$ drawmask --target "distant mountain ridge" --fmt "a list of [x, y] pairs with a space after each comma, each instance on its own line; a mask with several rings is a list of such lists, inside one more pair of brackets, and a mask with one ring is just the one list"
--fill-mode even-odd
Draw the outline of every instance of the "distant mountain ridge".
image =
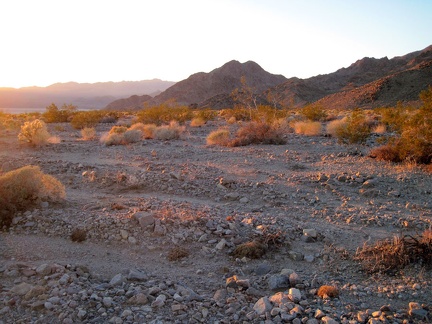
[[65, 103], [75, 105], [83, 109], [101, 109], [114, 100], [137, 94], [155, 96], [173, 85], [175, 82], [156, 79], [151, 80], [112, 82], [84, 83], [69, 82], [67, 83], [58, 83], [45, 87], [26, 87], [17, 89], [13, 88], [0, 88], [0, 108], [39, 108], [48, 106], [53, 102], [60, 106]]

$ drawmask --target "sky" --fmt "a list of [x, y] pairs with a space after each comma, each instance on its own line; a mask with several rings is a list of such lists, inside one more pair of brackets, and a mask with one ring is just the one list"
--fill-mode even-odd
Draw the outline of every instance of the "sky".
[[333, 72], [343, 67], [347, 67], [363, 57], [390, 58], [422, 49], [432, 44], [432, 0], [142, 0], [1, 0], [0, 5], [0, 87], [46, 86], [59, 82], [71, 82], [90, 83], [112, 81], [136, 81], [156, 78], [171, 81], [180, 81], [197, 72], [209, 72], [232, 60], [243, 62], [254, 61], [268, 72], [285, 76], [305, 78]]

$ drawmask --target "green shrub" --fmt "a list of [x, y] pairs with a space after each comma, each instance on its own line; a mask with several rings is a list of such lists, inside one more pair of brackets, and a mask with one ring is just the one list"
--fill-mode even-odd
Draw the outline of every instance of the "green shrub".
[[356, 109], [348, 117], [347, 115], [345, 122], [341, 122], [334, 130], [336, 136], [341, 143], [349, 144], [360, 143], [364, 143], [371, 134], [371, 124], [364, 113], [360, 110]]
[[[370, 155], [379, 159], [396, 162], [405, 161], [414, 162], [424, 164], [428, 164], [432, 163], [432, 86], [419, 95], [423, 105], [418, 109], [406, 115], [398, 130], [399, 134], [386, 145], [372, 150]], [[391, 150], [391, 154], [387, 153]]]
[[227, 146], [231, 139], [230, 131], [228, 129], [222, 128], [217, 130], [213, 131], [208, 135], [206, 139], [207, 145], [212, 145]]
[[18, 139], [29, 144], [33, 146], [41, 146], [47, 144], [49, 139], [51, 136], [47, 130], [46, 124], [42, 120], [36, 119], [36, 120], [25, 122], [23, 126], [21, 126], [21, 130], [18, 135]]
[[158, 125], [167, 124], [174, 120], [179, 123], [183, 123], [192, 119], [193, 117], [193, 111], [189, 107], [183, 106], [174, 107], [170, 107], [166, 105], [162, 105], [148, 108], [146, 108], [137, 113], [137, 121], [146, 124], [154, 124]]
[[14, 211], [22, 211], [27, 210], [43, 201], [57, 202], [65, 198], [65, 188], [58, 180], [51, 176], [43, 173], [38, 166], [33, 166], [29, 165], [13, 171], [8, 172], [0, 176], [0, 217], [3, 216], [0, 220], [1, 224], [8, 226], [13, 217]]
[[304, 116], [306, 118], [312, 121], [324, 121], [327, 117], [327, 113], [321, 106], [311, 104], [313, 105], [308, 105], [303, 108], [300, 112], [300, 114]]
[[99, 123], [102, 118], [103, 117], [101, 112], [100, 111], [96, 111], [92, 110], [94, 111], [82, 111], [75, 113], [71, 119], [71, 124], [73, 128], [77, 129], [90, 128], [94, 127]]
[[47, 123], [57, 123], [68, 122], [70, 117], [76, 112], [77, 108], [77, 107], [70, 104], [68, 105], [64, 104], [60, 110], [53, 102], [50, 106], [46, 107], [46, 111], [42, 114], [42, 116]]

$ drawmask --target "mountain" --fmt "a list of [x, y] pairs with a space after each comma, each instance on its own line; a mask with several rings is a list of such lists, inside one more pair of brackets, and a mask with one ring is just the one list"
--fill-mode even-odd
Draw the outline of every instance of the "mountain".
[[169, 100], [175, 100], [178, 104], [187, 105], [197, 105], [215, 96], [228, 95], [235, 89], [241, 87], [241, 78], [245, 77], [247, 85], [256, 91], [256, 93], [261, 93], [271, 87], [273, 87], [287, 80], [284, 76], [271, 74], [260, 67], [257, 63], [250, 61], [243, 63], [233, 60], [214, 70], [208, 73], [201, 72], [192, 75], [188, 78], [175, 84], [151, 100], [149, 104], [160, 104]]
[[143, 108], [143, 103], [147, 102], [153, 98], [152, 96], [146, 95], [141, 96], [135, 95], [131, 96], [131, 97], [123, 99], [118, 99], [112, 102], [105, 107], [105, 109], [110, 110], [138, 110]]
[[64, 83], [58, 83], [45, 87], [26, 87], [17, 89], [13, 88], [0, 88], [0, 108], [40, 108], [48, 106], [53, 102], [59, 106], [65, 103], [75, 105], [82, 109], [101, 109], [114, 100], [137, 94], [144, 95], [156, 95], [173, 85], [175, 82], [154, 79], [152, 80], [112, 82], [86, 83], [78, 83], [74, 82]]
[[342, 68], [333, 73], [312, 77], [307, 79], [291, 78], [285, 82], [270, 89], [265, 93], [271, 93], [283, 106], [300, 107], [310, 103], [318, 102], [325, 108], [376, 107], [382, 105], [392, 105], [398, 101], [403, 101], [407, 102], [416, 101], [420, 92], [432, 84], [432, 78], [430, 74], [430, 64], [432, 60], [432, 45], [423, 50], [390, 59], [386, 57], [379, 59], [367, 57], [357, 61], [346, 68]]

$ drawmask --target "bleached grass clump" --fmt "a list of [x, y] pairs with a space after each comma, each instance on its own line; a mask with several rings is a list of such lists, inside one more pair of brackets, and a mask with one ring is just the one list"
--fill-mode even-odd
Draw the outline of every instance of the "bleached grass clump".
[[180, 126], [177, 121], [171, 121], [169, 125], [165, 125], [161, 126], [155, 128], [154, 133], [154, 138], [160, 140], [164, 140], [179, 139], [182, 134], [185, 130], [185, 126]]
[[126, 143], [126, 144], [139, 142], [142, 138], [143, 134], [141, 130], [137, 129], [129, 129], [125, 132], [124, 132], [123, 136]]
[[211, 132], [207, 137], [206, 140], [207, 145], [212, 145], [227, 146], [231, 139], [230, 131], [229, 130], [224, 128], [221, 128]]
[[206, 123], [205, 119], [201, 117], [196, 117], [191, 120], [190, 125], [192, 127], [200, 127], [205, 125]]
[[142, 133], [142, 137], [145, 139], [150, 139], [154, 138], [154, 131], [156, 128], [157, 127], [156, 124], [149, 124], [137, 123], [135, 124], [134, 124], [128, 129], [133, 130], [140, 130]]
[[106, 133], [101, 136], [100, 142], [107, 146], [118, 145], [125, 144], [124, 139], [124, 135], [121, 133]]
[[96, 138], [96, 132], [95, 128], [92, 128], [86, 127], [82, 129], [81, 132], [82, 139], [87, 141], [88, 140], [92, 140]]
[[382, 134], [386, 133], [387, 130], [386, 125], [382, 124], [379, 124], [372, 129], [372, 133], [377, 134]]
[[296, 134], [300, 134], [308, 136], [316, 136], [321, 134], [322, 130], [322, 126], [321, 122], [315, 121], [298, 121], [293, 124], [293, 127]]
[[346, 127], [347, 122], [347, 118], [345, 117], [343, 118], [334, 120], [328, 123], [326, 127], [326, 133], [331, 136], [333, 137], [337, 137], [337, 132], [338, 134], [339, 130], [345, 127]]
[[51, 136], [48, 131], [45, 123], [42, 120], [36, 119], [35, 120], [26, 122], [21, 126], [21, 130], [18, 135], [18, 139], [31, 145], [36, 147], [45, 145], [49, 143], [49, 139]]

